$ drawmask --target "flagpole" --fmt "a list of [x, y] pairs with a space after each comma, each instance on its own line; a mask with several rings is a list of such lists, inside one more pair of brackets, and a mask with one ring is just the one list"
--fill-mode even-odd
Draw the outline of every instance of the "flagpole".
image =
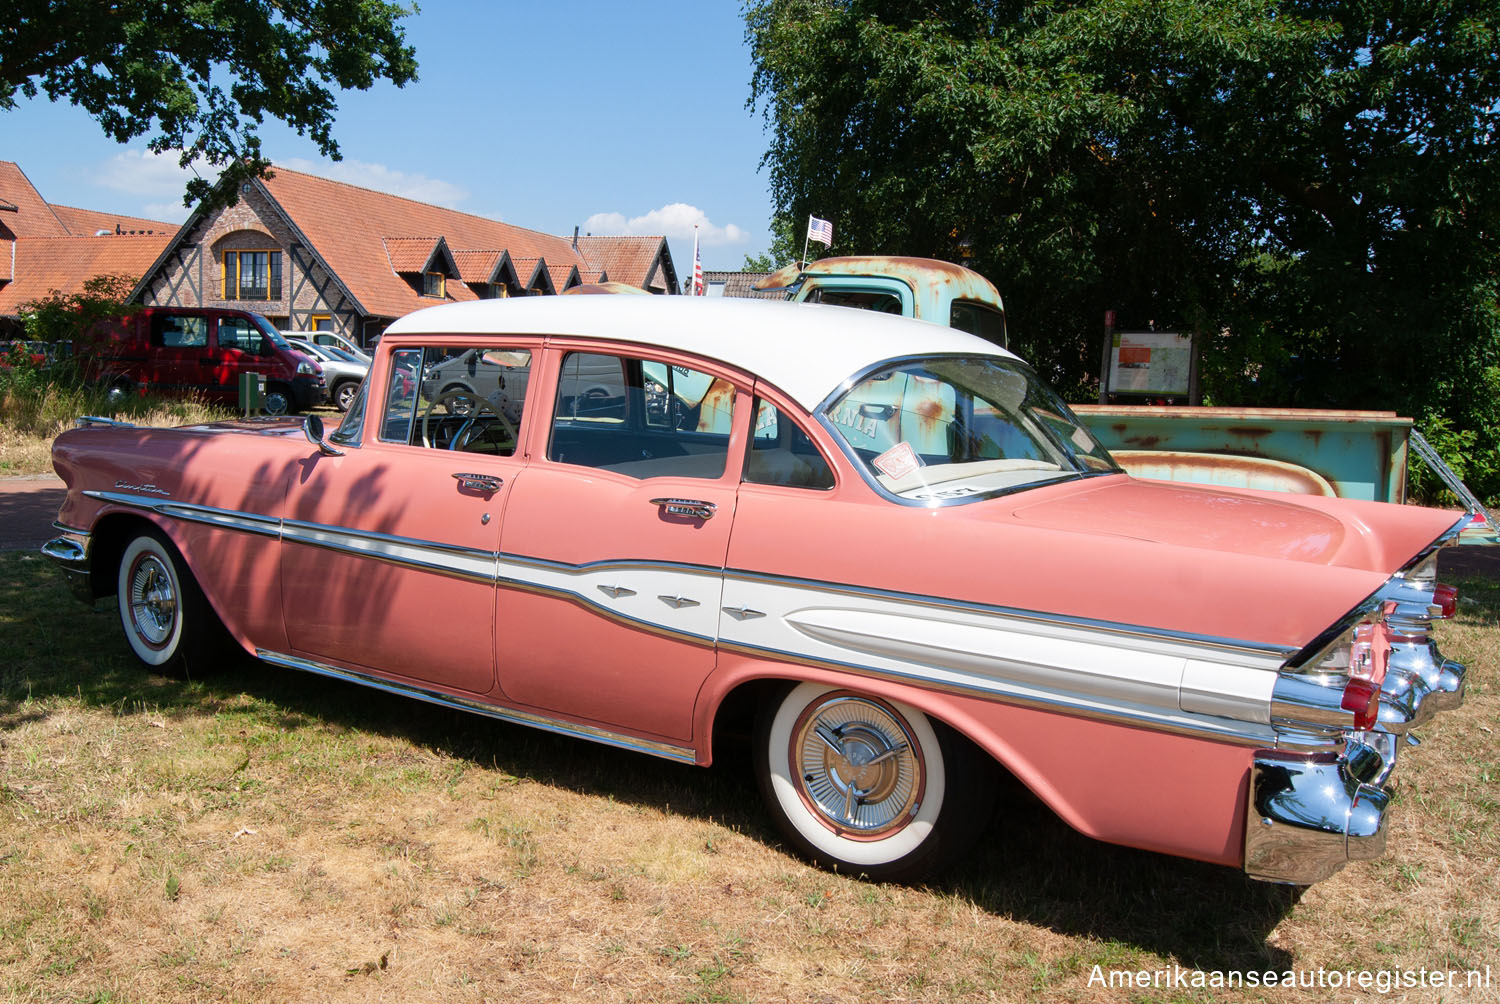
[[810, 238], [811, 222], [813, 218], [810, 213], [808, 223], [805, 229], [804, 246], [804, 253], [802, 257], [802, 265], [805, 269], [808, 259], [808, 250]]
[[700, 295], [701, 273], [699, 245], [699, 225], [694, 223], [694, 272], [691, 284], [690, 295], [696, 296]]

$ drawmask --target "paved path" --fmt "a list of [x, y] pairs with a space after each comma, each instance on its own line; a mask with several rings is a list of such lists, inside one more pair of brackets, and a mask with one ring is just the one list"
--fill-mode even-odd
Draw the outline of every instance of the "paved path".
[[52, 524], [65, 497], [63, 482], [53, 474], [22, 477], [0, 478], [0, 551], [38, 548], [53, 536]]

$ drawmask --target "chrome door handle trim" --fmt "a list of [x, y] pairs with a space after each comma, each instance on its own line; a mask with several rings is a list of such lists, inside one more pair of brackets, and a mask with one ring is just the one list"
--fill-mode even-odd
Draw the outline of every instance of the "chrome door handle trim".
[[715, 503], [692, 499], [674, 498], [664, 498], [650, 499], [652, 505], [660, 507], [666, 515], [688, 516], [705, 521], [713, 517], [717, 507]]
[[460, 487], [482, 492], [492, 493], [500, 490], [503, 485], [503, 479], [496, 476], [490, 475], [467, 473], [453, 473], [452, 477], [458, 481]]

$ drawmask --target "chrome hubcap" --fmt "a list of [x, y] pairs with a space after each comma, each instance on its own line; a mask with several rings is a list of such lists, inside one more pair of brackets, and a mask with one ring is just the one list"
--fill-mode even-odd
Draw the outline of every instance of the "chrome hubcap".
[[138, 635], [152, 647], [161, 647], [170, 637], [174, 627], [177, 610], [177, 601], [170, 576], [163, 562], [155, 555], [144, 555], [137, 562], [129, 579], [129, 604], [133, 623]]
[[802, 798], [824, 824], [844, 836], [871, 839], [885, 837], [907, 825], [919, 809], [924, 781], [923, 763], [907, 724], [894, 710], [881, 703], [855, 696], [827, 696], [803, 712], [793, 730], [790, 751]]

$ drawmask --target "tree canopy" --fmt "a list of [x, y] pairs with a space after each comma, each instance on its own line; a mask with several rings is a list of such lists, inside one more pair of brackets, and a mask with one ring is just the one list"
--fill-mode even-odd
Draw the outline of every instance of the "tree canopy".
[[764, 113], [771, 139], [765, 159], [783, 233], [810, 213], [835, 221], [839, 253], [904, 253], [965, 260], [1002, 289], [1020, 351], [1079, 400], [1097, 377], [1104, 310], [1116, 309], [1123, 327], [1181, 327], [1205, 334], [1204, 382], [1215, 403], [1391, 409], [1479, 438], [1468, 445], [1493, 455], [1500, 422], [1500, 243], [1500, 158], [1495, 157], [1500, 104], [1500, 3], [1451, 0], [1090, 0], [1027, 3], [992, 0], [760, 0], [746, 8], [747, 37], [755, 62], [751, 103]]
[[[233, 198], [241, 180], [266, 171], [257, 130], [269, 114], [312, 138], [326, 157], [341, 156], [332, 132], [336, 107], [334, 89], [367, 89], [382, 78], [400, 86], [416, 78], [417, 62], [400, 23], [409, 10], [384, 0], [116, 0], [107, 4], [83, 0], [18, 0], [0, 26], [0, 111], [39, 94], [77, 104], [96, 118], [107, 135], [122, 143], [149, 134], [148, 145], [155, 152], [179, 151], [183, 167], [199, 159], [223, 171], [219, 197]], [[211, 196], [212, 180], [196, 179], [188, 184], [185, 204]]]

